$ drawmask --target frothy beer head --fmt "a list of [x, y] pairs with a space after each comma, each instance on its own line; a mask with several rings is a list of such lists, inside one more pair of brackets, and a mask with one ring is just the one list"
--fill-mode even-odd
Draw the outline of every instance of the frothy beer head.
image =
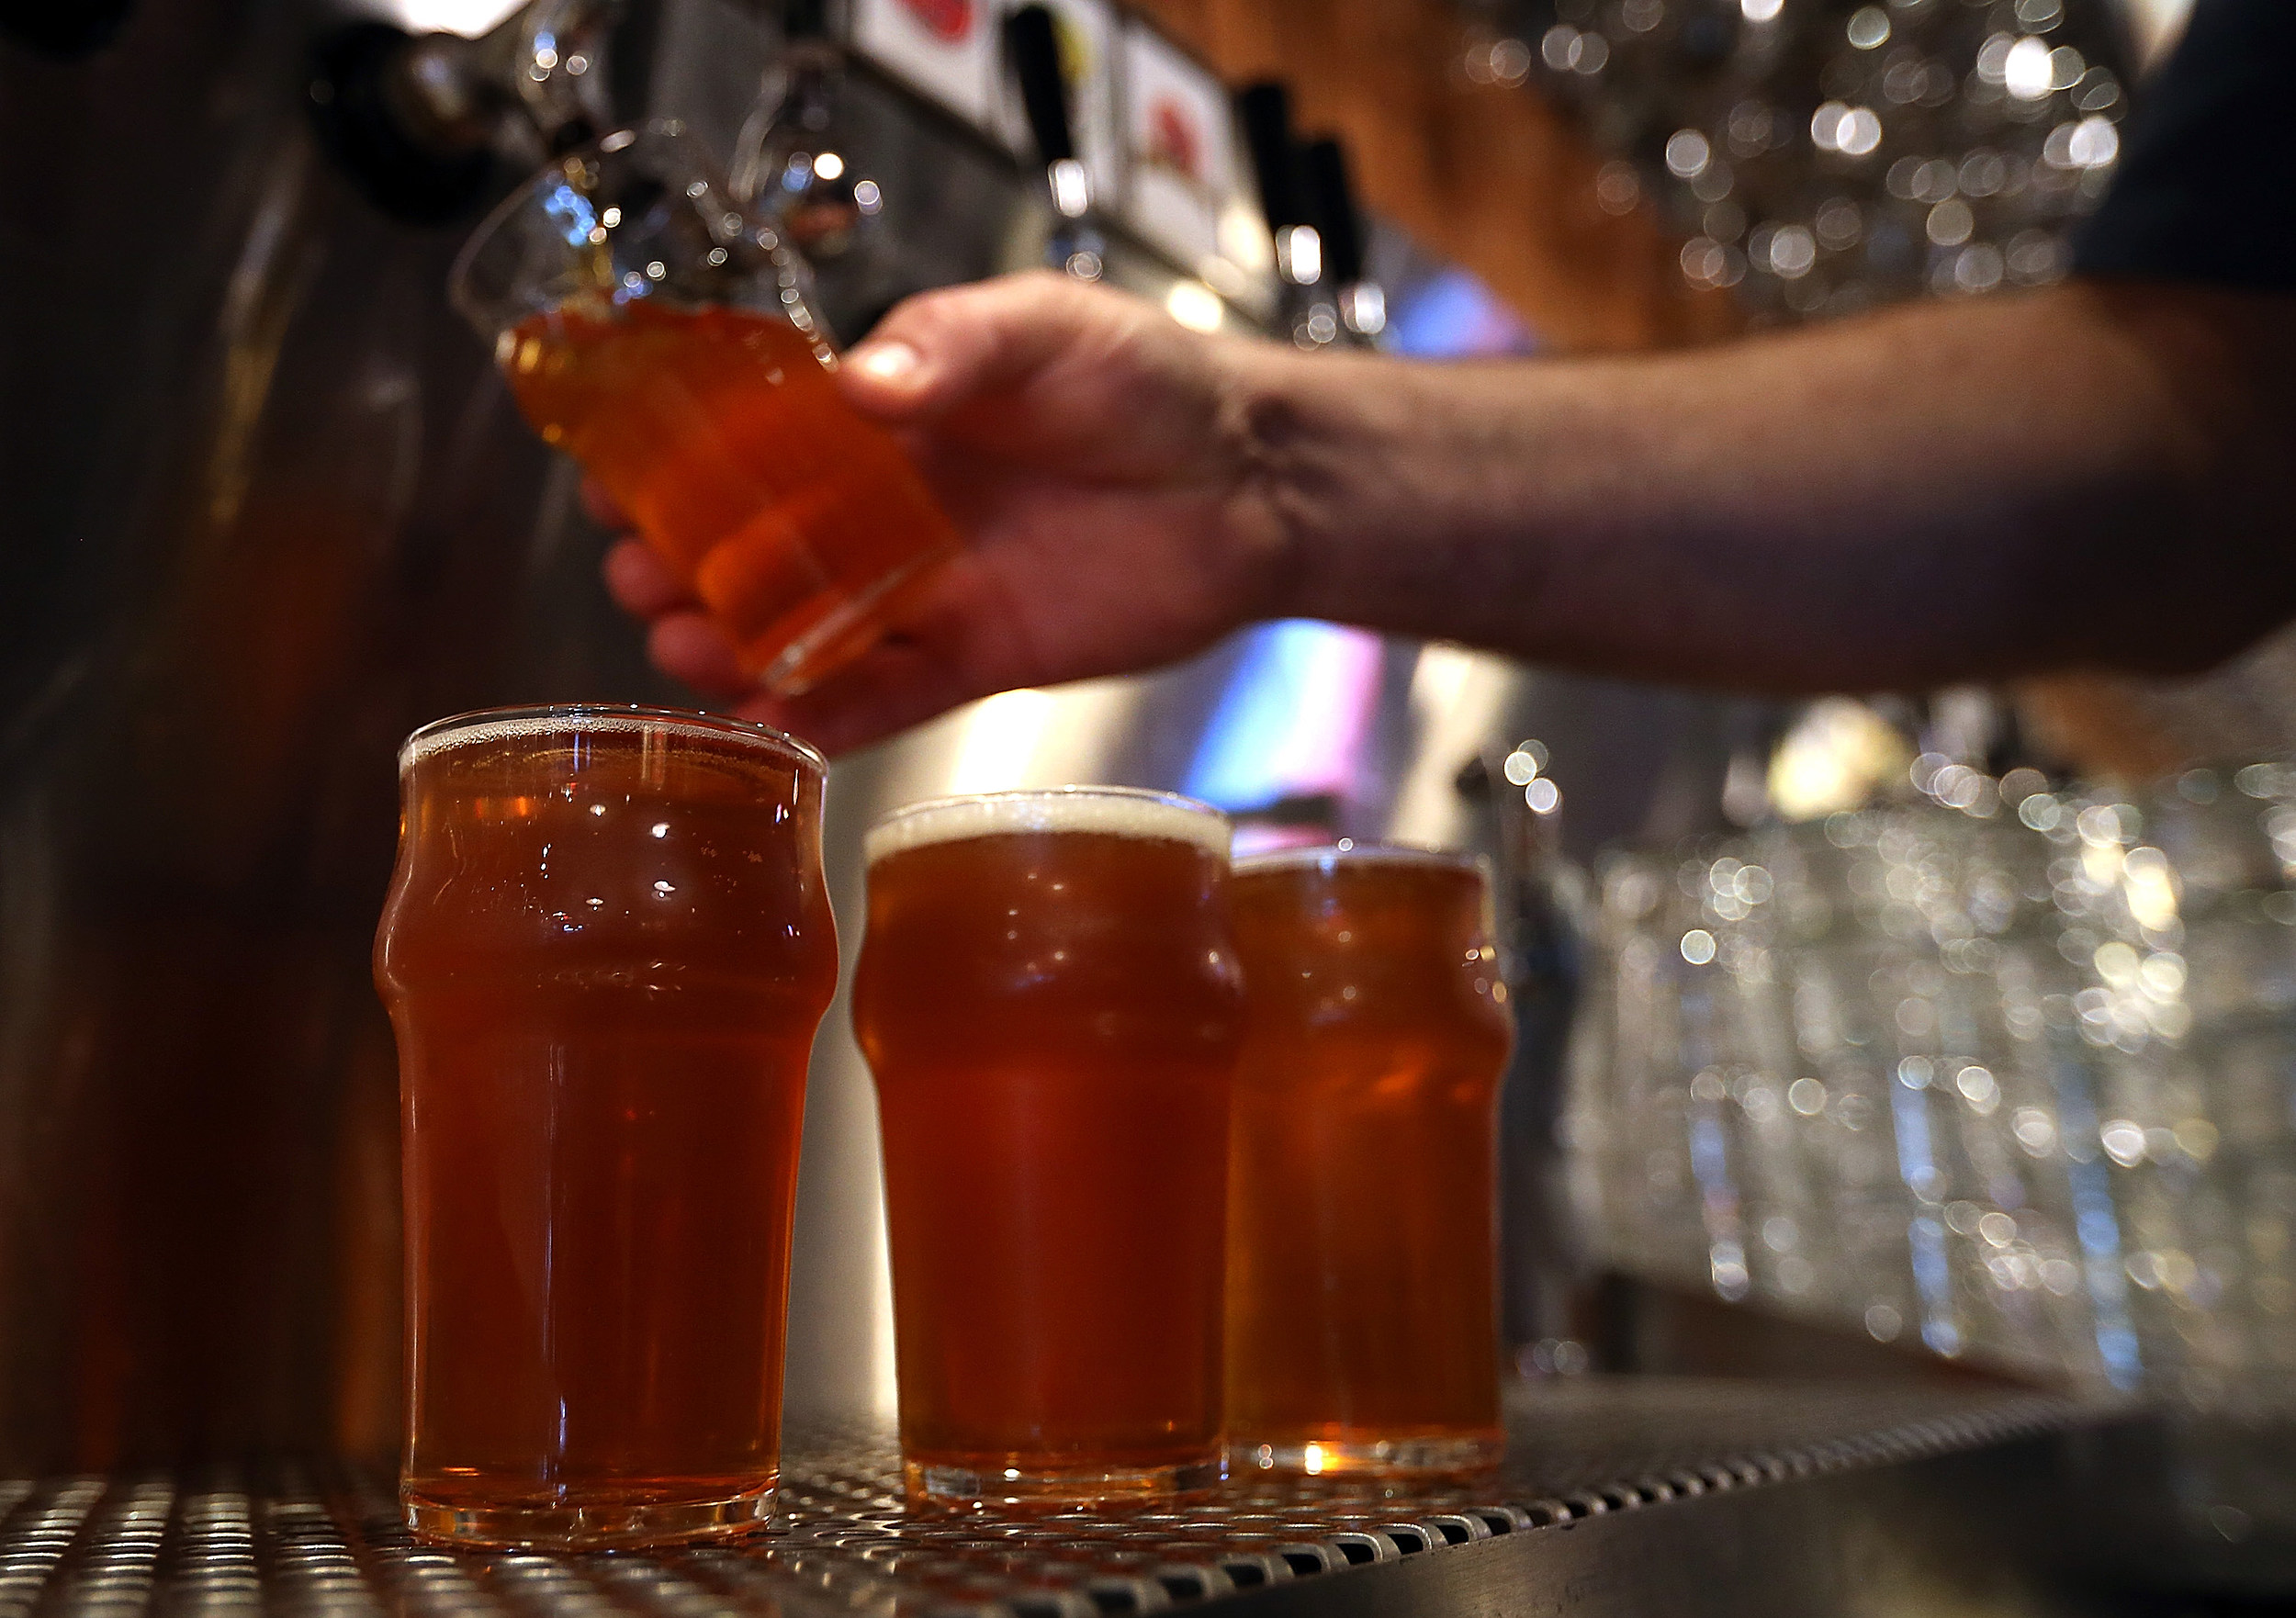
[[753, 747], [815, 772], [827, 770], [827, 759], [807, 743], [769, 726], [723, 716], [632, 705], [568, 706], [458, 715], [436, 721], [413, 732], [402, 746], [398, 759], [400, 774], [442, 752], [532, 737], [613, 736], [616, 738], [709, 737]]
[[931, 845], [995, 836], [1079, 833], [1191, 844], [1216, 857], [1226, 857], [1232, 832], [1226, 817], [1207, 804], [1176, 794], [1111, 787], [1079, 787], [961, 796], [929, 801], [895, 812], [868, 831], [864, 847], [867, 862], [872, 867], [889, 856]]

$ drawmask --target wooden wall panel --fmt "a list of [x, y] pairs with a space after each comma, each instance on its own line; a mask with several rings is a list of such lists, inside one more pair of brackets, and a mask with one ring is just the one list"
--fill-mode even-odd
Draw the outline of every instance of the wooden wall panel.
[[1676, 269], [1678, 247], [1646, 208], [1617, 219], [1596, 204], [1593, 181], [1601, 161], [1532, 90], [1471, 84], [1463, 70], [1467, 35], [1457, 9], [1446, 0], [1136, 0], [1139, 8], [1210, 62], [1233, 84], [1270, 76], [1288, 82], [1303, 132], [1336, 131], [1347, 144], [1366, 205], [1407, 230], [1426, 247], [1473, 270], [1560, 351], [1620, 351], [1714, 340], [1737, 330], [1736, 309], [1727, 294], [1694, 292]]

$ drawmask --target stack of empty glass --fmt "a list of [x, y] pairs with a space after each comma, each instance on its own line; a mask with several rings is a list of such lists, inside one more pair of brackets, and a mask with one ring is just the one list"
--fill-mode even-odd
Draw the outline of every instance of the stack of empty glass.
[[2122, 1388], [2143, 1384], [2212, 1406], [2296, 1403], [2296, 768], [2190, 773], [2161, 794], [2054, 793], [2030, 770], [1999, 781], [1927, 757], [1914, 767], [1919, 797], [1661, 856], [1622, 854], [1604, 866], [1567, 1121], [1587, 1216], [1601, 1254], [1618, 1267], [1967, 1356]]
[[2259, 764], [2235, 772], [2189, 771], [2166, 791], [2133, 797], [2099, 793], [2042, 818], [2064, 852], [2057, 888], [2065, 955], [2085, 970], [2077, 1017], [2099, 1077], [2099, 1140], [2125, 1245], [2131, 1313], [2147, 1371], [2155, 1383], [2205, 1407], [2296, 1408], [2296, 770]]

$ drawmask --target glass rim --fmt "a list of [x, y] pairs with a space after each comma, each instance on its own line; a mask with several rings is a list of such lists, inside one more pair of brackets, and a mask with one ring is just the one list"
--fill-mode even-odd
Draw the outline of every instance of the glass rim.
[[625, 149], [643, 137], [657, 137], [687, 143], [701, 153], [701, 163], [732, 206], [737, 208], [748, 230], [764, 230], [779, 244], [779, 230], [752, 216], [748, 207], [732, 202], [730, 186], [717, 171], [714, 154], [683, 120], [672, 118], [647, 118], [636, 120], [555, 155], [511, 190], [469, 230], [450, 264], [445, 283], [449, 303], [465, 320], [490, 340], [502, 326], [476, 307], [470, 287], [472, 267], [482, 250], [517, 213], [533, 205], [545, 187], [563, 177], [567, 163], [587, 154], [612, 155]]
[[578, 702], [555, 704], [516, 704], [466, 711], [430, 721], [407, 735], [398, 752], [398, 770], [402, 776], [425, 758], [448, 750], [455, 744], [442, 739], [478, 729], [494, 729], [510, 736], [541, 736], [594, 730], [666, 729], [726, 737], [779, 755], [818, 776], [827, 775], [827, 757], [803, 739], [762, 723], [726, 714], [632, 703]]
[[1232, 868], [1237, 876], [1289, 869], [1310, 868], [1328, 871], [1344, 865], [1391, 864], [1465, 871], [1488, 883], [1491, 876], [1490, 857], [1478, 851], [1436, 848], [1405, 843], [1379, 841], [1361, 842], [1350, 839], [1343, 843], [1313, 845], [1264, 850], [1232, 858]]
[[[886, 812], [870, 824], [863, 836], [864, 864], [871, 867], [888, 855], [924, 844], [893, 837], [894, 829], [924, 816], [948, 815], [969, 808], [979, 808], [985, 821], [996, 806], [1094, 801], [1137, 803], [1216, 823], [1221, 830], [1217, 850], [1225, 861], [1233, 826], [1228, 815], [1211, 803], [1175, 792], [1115, 785], [1075, 784], [1045, 788], [1023, 788], [945, 795], [916, 801]], [[985, 826], [977, 831], [927, 841], [952, 841], [1006, 831], [1045, 831], [1058, 828], [1021, 825], [1005, 827]], [[1172, 838], [1195, 842], [1209, 849], [1213, 846], [1209, 838]]]

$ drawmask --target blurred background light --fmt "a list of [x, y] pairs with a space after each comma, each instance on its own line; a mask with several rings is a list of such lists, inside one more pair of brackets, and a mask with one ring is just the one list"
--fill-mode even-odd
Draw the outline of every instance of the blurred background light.
[[475, 39], [490, 31], [520, 9], [526, 0], [364, 0], [347, 8], [413, 33], [446, 32]]

